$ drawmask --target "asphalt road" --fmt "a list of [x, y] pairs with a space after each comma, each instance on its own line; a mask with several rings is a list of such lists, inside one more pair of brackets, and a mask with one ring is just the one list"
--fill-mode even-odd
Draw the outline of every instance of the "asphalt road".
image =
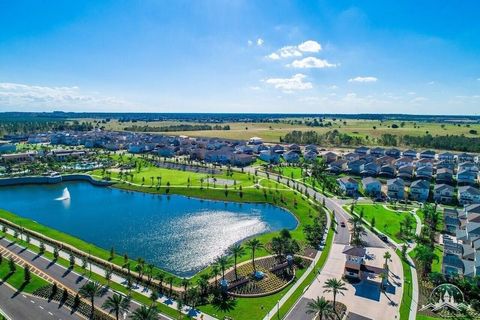
[[49, 320], [78, 319], [86, 319], [75, 313], [73, 315], [70, 309], [64, 307], [60, 307], [58, 303], [54, 301], [50, 302], [46, 300], [28, 295], [22, 294], [16, 294], [16, 290], [13, 289], [5, 284], [1, 284], [0, 287], [0, 304], [3, 311], [13, 320]]
[[[69, 270], [60, 265], [56, 264], [45, 258], [25, 249], [18, 245], [11, 242], [4, 238], [0, 239], [0, 246], [6, 247], [6, 249], [20, 257], [65, 286], [75, 291], [77, 291], [90, 280], [87, 279], [88, 273], [84, 276]], [[95, 299], [95, 305], [100, 308], [106, 299], [114, 294], [114, 292], [110, 290], [105, 290], [101, 296]], [[140, 305], [132, 301], [131, 308], [132, 311], [139, 307]], [[159, 319], [164, 320], [169, 320], [169, 318], [160, 315]]]

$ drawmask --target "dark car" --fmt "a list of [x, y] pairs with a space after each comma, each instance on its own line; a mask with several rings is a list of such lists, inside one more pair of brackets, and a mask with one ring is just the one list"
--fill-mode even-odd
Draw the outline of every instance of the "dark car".
[[340, 224], [340, 226], [344, 228], [346, 226], [344, 221], [343, 220]]
[[388, 239], [386, 235], [380, 234], [378, 236], [383, 242], [388, 243]]

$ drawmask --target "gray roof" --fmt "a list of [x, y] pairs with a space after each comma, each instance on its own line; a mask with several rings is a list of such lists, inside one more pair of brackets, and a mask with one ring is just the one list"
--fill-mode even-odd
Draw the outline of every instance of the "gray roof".
[[430, 185], [430, 183], [428, 181], [424, 180], [417, 180], [413, 182], [412, 182], [410, 186], [412, 188], [428, 189]]

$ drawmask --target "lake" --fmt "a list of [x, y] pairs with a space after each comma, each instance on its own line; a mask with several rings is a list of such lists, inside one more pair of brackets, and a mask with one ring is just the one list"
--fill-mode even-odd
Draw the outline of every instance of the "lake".
[[[54, 185], [27, 185], [8, 187], [0, 187], [0, 208], [74, 236], [108, 250], [113, 246], [117, 254], [127, 253], [131, 259], [141, 257], [149, 262], [180, 277], [190, 277], [212, 262], [217, 257], [226, 252], [231, 245], [252, 236], [285, 228], [292, 230], [297, 226], [297, 220], [290, 211], [268, 204], [260, 204], [225, 202], [204, 200], [177, 195], [155, 195], [103, 187], [97, 187], [85, 182], [70, 182]], [[61, 198], [66, 187], [72, 199], [63, 201], [54, 199]]]

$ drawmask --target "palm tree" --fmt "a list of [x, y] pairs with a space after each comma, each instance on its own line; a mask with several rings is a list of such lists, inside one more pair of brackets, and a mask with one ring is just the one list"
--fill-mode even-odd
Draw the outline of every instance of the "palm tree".
[[128, 311], [130, 307], [130, 297], [128, 296], [125, 297], [119, 294], [115, 294], [112, 296], [107, 298], [107, 300], [103, 303], [102, 308], [109, 311], [109, 314], [114, 312], [115, 316], [115, 319], [118, 320], [121, 312], [128, 312]]
[[423, 245], [420, 245], [416, 247], [415, 252], [415, 259], [419, 261], [424, 269], [422, 270], [424, 275], [430, 272], [431, 271], [431, 267], [434, 260], [438, 262], [439, 258], [434, 252], [433, 249]]
[[236, 281], [238, 279], [237, 270], [237, 259], [245, 254], [245, 248], [239, 244], [235, 244], [230, 248], [230, 252], [234, 257], [234, 269], [235, 277]]
[[226, 279], [225, 278], [225, 271], [228, 266], [229, 266], [230, 262], [230, 261], [227, 256], [221, 256], [216, 259], [216, 263], [220, 268], [222, 272], [222, 280]]
[[90, 299], [91, 305], [91, 317], [93, 320], [94, 310], [95, 312], [94, 300], [95, 298], [100, 296], [101, 295], [102, 287], [98, 282], [88, 282], [88, 283], [82, 286], [79, 291], [80, 295], [88, 299]]
[[163, 281], [165, 280], [165, 276], [164, 273], [161, 272], [159, 273], [155, 276], [155, 279], [159, 281], [159, 289], [162, 294], [163, 292]]
[[324, 292], [331, 292], [333, 295], [333, 306], [335, 310], [336, 304], [336, 298], [337, 294], [339, 294], [344, 295], [343, 291], [346, 291], [347, 289], [344, 282], [335, 278], [331, 278], [331, 279], [326, 280], [325, 285], [322, 287], [325, 289]]
[[213, 277], [215, 277], [215, 283], [217, 287], [218, 285], [217, 277], [220, 273], [220, 269], [218, 265], [213, 263], [211, 272]]
[[306, 313], [309, 314], [315, 314], [315, 317], [319, 320], [326, 319], [333, 316], [334, 312], [335, 312], [333, 306], [323, 297], [319, 298], [318, 296], [314, 301], [309, 302], [307, 305], [307, 309]]
[[385, 264], [384, 262], [385, 268], [386, 269], [388, 270], [388, 261], [390, 261], [391, 257], [391, 256], [390, 252], [387, 251], [387, 253], [386, 251], [383, 257], [385, 260]]
[[209, 277], [209, 275], [207, 274], [202, 274], [197, 281], [197, 285], [198, 285], [200, 289], [200, 293], [202, 296], [206, 295], [208, 287], [209, 281], [208, 283]]
[[247, 242], [247, 246], [252, 252], [252, 262], [254, 274], [256, 272], [255, 259], [255, 251], [258, 249], [263, 248], [263, 244], [257, 239], [255, 238], [253, 239], [252, 239]]
[[156, 307], [157, 306], [153, 306], [147, 307], [143, 305], [135, 310], [134, 310], [130, 316], [130, 319], [135, 320], [154, 320], [158, 319], [158, 311]]
[[169, 295], [172, 296], [172, 290], [174, 278], [173, 277], [169, 277], [168, 276], [167, 281], [169, 284]]

